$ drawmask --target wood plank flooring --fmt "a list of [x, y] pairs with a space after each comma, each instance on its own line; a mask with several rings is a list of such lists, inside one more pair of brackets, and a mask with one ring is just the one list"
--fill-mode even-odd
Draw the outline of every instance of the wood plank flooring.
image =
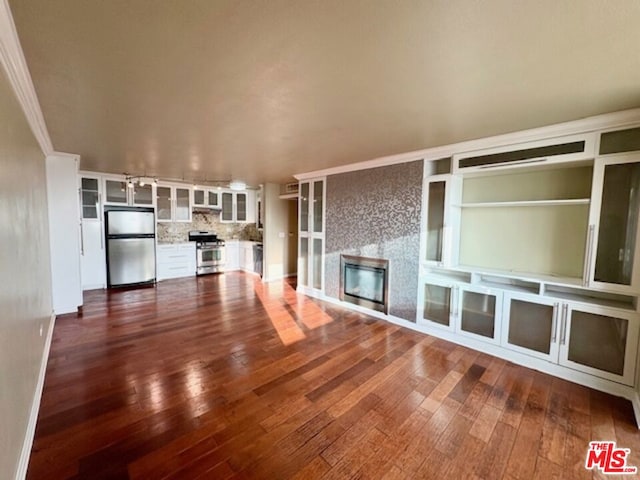
[[57, 318], [29, 471], [28, 479], [314, 479], [377, 478], [574, 479], [602, 478], [583, 468], [589, 440], [612, 440], [631, 451], [628, 464], [640, 466], [640, 438], [629, 402], [557, 379], [460, 346], [298, 295], [288, 282], [264, 285], [242, 272], [161, 282], [155, 288], [110, 292], [87, 292], [82, 314]]

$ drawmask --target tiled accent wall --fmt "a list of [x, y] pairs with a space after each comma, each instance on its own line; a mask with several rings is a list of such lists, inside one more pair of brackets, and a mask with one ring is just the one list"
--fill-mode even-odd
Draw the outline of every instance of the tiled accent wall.
[[413, 162], [335, 175], [327, 177], [326, 219], [325, 294], [339, 299], [340, 274], [339, 270], [340, 254], [345, 254], [384, 259], [389, 259], [389, 299], [391, 315], [411, 321], [416, 320], [418, 277], [423, 160]]
[[193, 212], [192, 217], [192, 222], [159, 222], [157, 225], [157, 232], [158, 242], [163, 243], [180, 243], [188, 241], [188, 231], [195, 230], [211, 231], [217, 233], [218, 237], [224, 240], [235, 239], [255, 241], [262, 241], [262, 232], [258, 231], [255, 223], [220, 223], [220, 210], [214, 210], [210, 212], [200, 211]]

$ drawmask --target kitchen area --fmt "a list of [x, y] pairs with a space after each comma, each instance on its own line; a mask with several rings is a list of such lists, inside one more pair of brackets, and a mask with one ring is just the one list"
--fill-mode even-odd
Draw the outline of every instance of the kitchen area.
[[[164, 182], [153, 178], [103, 174], [92, 172], [78, 172], [80, 210], [80, 252], [81, 284], [83, 290], [149, 285], [159, 281], [198, 275], [217, 274], [233, 271], [242, 271], [263, 277], [263, 228], [264, 208], [262, 198], [262, 187], [254, 188], [235, 182], [228, 186], [202, 186], [177, 182]], [[115, 220], [126, 219], [124, 228]], [[150, 226], [149, 215], [153, 220]]]

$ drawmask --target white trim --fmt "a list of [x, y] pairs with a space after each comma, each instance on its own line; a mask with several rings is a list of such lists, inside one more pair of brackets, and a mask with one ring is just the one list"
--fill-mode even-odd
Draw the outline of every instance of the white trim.
[[49, 327], [45, 341], [43, 355], [41, 362], [39, 374], [33, 399], [27, 428], [15, 478], [17, 480], [22, 480], [26, 478], [27, 471], [36, 428], [46, 371], [55, 323], [56, 315], [52, 312], [49, 323]]
[[640, 401], [639, 394], [632, 387], [581, 372], [556, 364], [504, 348], [498, 345], [462, 336], [452, 332], [419, 324], [397, 317], [368, 309], [327, 296], [319, 292], [303, 288], [298, 288], [298, 292], [317, 299], [336, 305], [422, 333], [436, 337], [484, 353], [515, 363], [524, 367], [557, 377], [590, 388], [627, 399], [632, 403], [637, 423], [640, 429]]
[[9, 5], [7, 0], [0, 0], [0, 60], [32, 131], [44, 155], [47, 156], [53, 153], [53, 147], [28, 68], [15, 26]]
[[634, 125], [640, 123], [640, 108], [626, 110], [599, 115], [553, 125], [504, 134], [409, 152], [381, 157], [370, 160], [293, 175], [297, 179], [301, 181], [320, 176], [326, 176], [408, 162], [423, 159], [427, 161], [435, 160], [474, 150], [539, 140], [546, 140], [556, 137], [575, 134], [586, 133], [603, 129], [616, 129]]

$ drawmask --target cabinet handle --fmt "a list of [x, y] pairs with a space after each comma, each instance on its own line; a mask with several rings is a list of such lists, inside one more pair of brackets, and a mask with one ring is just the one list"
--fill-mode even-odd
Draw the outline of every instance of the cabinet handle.
[[566, 342], [566, 336], [567, 320], [568, 306], [564, 303], [562, 310], [563, 310], [562, 315], [562, 322], [561, 331], [562, 329], [560, 344], [565, 346]]
[[583, 279], [583, 286], [588, 286], [590, 278], [592, 260], [593, 240], [595, 228], [593, 224], [588, 227], [587, 241], [584, 266]]
[[84, 256], [84, 243], [83, 226], [83, 222], [81, 221], [79, 222], [80, 230], [80, 242], [81, 252], [81, 256]]
[[100, 238], [101, 244], [100, 242], [101, 250], [105, 249], [104, 248], [104, 244], [103, 225], [103, 215], [100, 208], [101, 202], [101, 193], [99, 193], [98, 196], [98, 202], [96, 206], [97, 210], [100, 220]]
[[554, 303], [552, 319], [552, 336], [551, 341], [552, 343], [556, 343], [557, 337], [557, 320], [559, 307], [559, 303], [557, 302], [555, 303]]

